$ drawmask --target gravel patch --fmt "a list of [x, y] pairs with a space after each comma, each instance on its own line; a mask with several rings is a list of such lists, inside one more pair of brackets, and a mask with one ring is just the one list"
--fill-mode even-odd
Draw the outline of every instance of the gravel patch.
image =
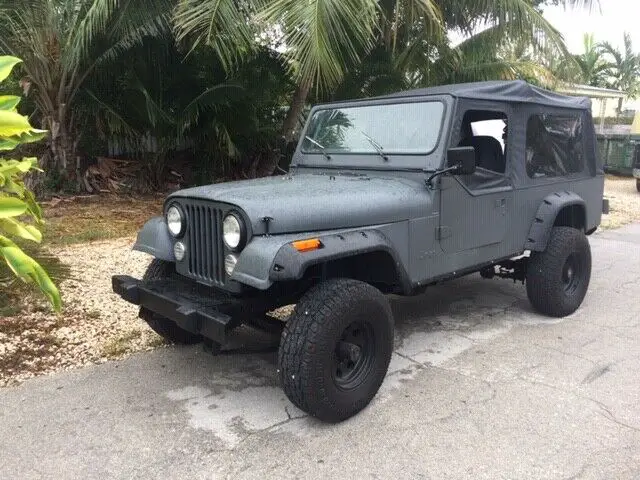
[[608, 198], [610, 202], [610, 214], [602, 216], [602, 222], [600, 228], [605, 229], [617, 228], [629, 223], [640, 221], [640, 192], [637, 191], [635, 178], [607, 176], [605, 183], [605, 198]]
[[0, 318], [0, 386], [15, 384], [29, 377], [106, 361], [135, 352], [153, 349], [164, 344], [163, 340], [149, 328], [137, 316], [138, 309], [111, 292], [111, 275], [116, 274], [127, 274], [140, 278], [151, 260], [148, 255], [130, 250], [134, 239], [127, 238], [66, 247], [54, 252], [70, 269], [70, 275], [60, 286], [64, 304], [63, 314], [57, 315], [39, 305], [32, 305], [18, 316]]

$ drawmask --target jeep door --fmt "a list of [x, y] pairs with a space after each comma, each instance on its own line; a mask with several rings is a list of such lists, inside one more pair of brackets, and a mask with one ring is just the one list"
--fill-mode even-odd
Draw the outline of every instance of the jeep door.
[[[493, 103], [493, 109], [481, 108], [468, 109], [464, 112], [458, 131], [452, 132], [451, 146], [473, 146], [476, 152], [476, 171], [473, 175], [443, 176], [440, 183], [440, 225], [437, 231], [437, 236], [442, 249], [446, 253], [451, 254], [493, 246], [498, 246], [486, 252], [488, 257], [492, 257], [492, 252], [502, 250], [499, 244], [504, 240], [507, 233], [509, 215], [513, 215], [514, 195], [514, 188], [509, 175], [509, 154], [507, 128], [508, 124], [508, 105], [497, 109]], [[481, 249], [472, 255], [474, 260], [483, 261], [483, 253]]]

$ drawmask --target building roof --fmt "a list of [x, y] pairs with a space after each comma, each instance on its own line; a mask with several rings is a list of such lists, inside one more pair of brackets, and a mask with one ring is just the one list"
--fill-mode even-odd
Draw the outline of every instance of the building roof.
[[521, 80], [513, 81], [493, 81], [445, 85], [433, 87], [400, 92], [377, 98], [390, 98], [413, 97], [436, 95], [449, 95], [460, 98], [500, 101], [519, 103], [531, 103], [557, 107], [579, 109], [591, 109], [591, 100], [587, 97], [568, 96], [540, 88]]
[[572, 85], [569, 84], [558, 87], [558, 92], [573, 96], [577, 95], [592, 98], [627, 98], [627, 93], [623, 91], [587, 85], [577, 85], [579, 84]]

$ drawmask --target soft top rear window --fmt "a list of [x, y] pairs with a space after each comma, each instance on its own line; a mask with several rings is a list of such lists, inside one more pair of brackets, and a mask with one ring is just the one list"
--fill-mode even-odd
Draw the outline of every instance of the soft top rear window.
[[444, 113], [444, 104], [440, 101], [369, 105], [323, 109], [315, 112], [311, 119], [302, 144], [302, 152], [307, 153], [353, 153], [364, 154], [375, 153], [379, 150], [389, 154], [427, 154], [432, 152], [437, 145]]
[[527, 173], [531, 178], [552, 177], [563, 176], [583, 172], [585, 164], [585, 152], [583, 138], [583, 127], [581, 114], [537, 114], [529, 117], [527, 125], [526, 164]]

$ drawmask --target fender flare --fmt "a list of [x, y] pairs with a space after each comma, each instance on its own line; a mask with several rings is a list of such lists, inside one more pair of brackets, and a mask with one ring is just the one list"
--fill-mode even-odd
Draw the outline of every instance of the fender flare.
[[173, 240], [168, 230], [164, 217], [157, 216], [147, 221], [137, 235], [137, 239], [132, 250], [140, 251], [151, 255], [158, 259], [171, 262], [175, 262], [175, 258], [173, 252]]
[[550, 235], [558, 214], [562, 209], [568, 206], [578, 206], [586, 208], [585, 202], [577, 193], [566, 191], [551, 194], [544, 198], [540, 205], [534, 218], [524, 247], [525, 250], [540, 251], [545, 251]]
[[298, 280], [302, 278], [309, 267], [331, 261], [358, 256], [363, 254], [375, 252], [383, 252], [389, 255], [393, 261], [400, 285], [405, 292], [410, 292], [412, 287], [409, 275], [393, 246], [384, 234], [379, 231], [367, 229], [363, 230], [317, 236], [323, 245], [319, 249], [302, 253], [296, 250], [289, 242], [280, 248], [274, 258], [270, 270], [269, 277], [272, 282]]

